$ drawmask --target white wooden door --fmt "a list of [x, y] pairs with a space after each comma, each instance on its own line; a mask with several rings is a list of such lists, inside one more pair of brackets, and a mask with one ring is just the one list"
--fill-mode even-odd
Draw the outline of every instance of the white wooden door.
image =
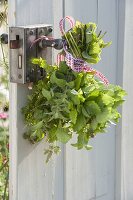
[[[24, 126], [22, 116], [20, 110], [25, 105], [27, 98], [28, 90], [26, 85], [20, 85], [11, 83], [10, 86], [10, 141], [11, 144], [10, 149], [11, 160], [10, 158], [10, 200], [94, 200], [115, 200], [115, 138], [116, 138], [114, 126], [109, 129], [107, 134], [99, 135], [97, 137], [92, 143], [93, 147], [94, 147], [92, 151], [79, 151], [75, 150], [69, 145], [62, 147], [62, 154], [56, 159], [47, 165], [44, 162], [43, 150], [45, 145], [43, 141], [37, 145], [32, 145], [23, 139]], [[109, 32], [106, 37], [107, 40], [112, 40], [113, 44], [110, 48], [106, 49], [102, 56], [102, 60], [97, 67], [100, 70], [109, 78], [110, 82], [114, 83], [116, 82], [117, 48], [117, 2], [114, 0], [56, 0], [27, 0], [9, 0], [9, 25], [15, 25], [13, 26], [41, 23], [53, 23], [56, 37], [59, 37], [59, 31], [58, 23], [61, 18], [66, 15], [70, 15], [84, 22], [92, 21], [98, 23], [99, 28]]]

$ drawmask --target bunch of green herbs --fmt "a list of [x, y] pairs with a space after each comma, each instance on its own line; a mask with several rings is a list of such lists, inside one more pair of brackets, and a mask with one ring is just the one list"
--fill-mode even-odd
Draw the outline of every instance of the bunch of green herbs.
[[119, 118], [120, 118], [120, 114], [117, 109], [119, 105], [123, 104], [123, 98], [126, 94], [124, 90], [119, 86], [110, 85], [108, 86], [104, 85], [101, 81], [95, 79], [94, 74], [89, 72], [82, 72], [78, 73], [73, 71], [67, 66], [65, 62], [61, 62], [59, 67], [47, 65], [46, 61], [41, 58], [39, 59], [33, 59], [33, 63], [39, 65], [45, 69], [47, 74], [44, 79], [39, 81], [34, 85], [31, 93], [28, 97], [28, 101], [26, 106], [22, 110], [27, 128], [24, 137], [32, 143], [36, 143], [40, 141], [44, 138], [48, 142], [50, 146], [45, 152], [47, 155], [47, 162], [51, 156], [53, 152], [58, 153], [60, 149], [56, 142], [60, 142], [65, 144], [74, 137], [76, 136], [77, 142], [71, 145], [79, 149], [84, 148], [88, 150], [92, 148], [88, 143], [90, 139], [96, 136], [96, 134], [105, 132], [107, 127], [112, 123], [117, 123]]
[[84, 24], [78, 21], [77, 21], [75, 26], [67, 32], [66, 33], [64, 32], [63, 38], [67, 43], [68, 51], [76, 58], [80, 58], [91, 64], [95, 64], [99, 62], [101, 59], [101, 55], [102, 49], [110, 45], [111, 43], [112, 42], [105, 43], [103, 40], [103, 38], [106, 33], [106, 32], [102, 34], [102, 32], [101, 30], [98, 34], [96, 31], [97, 31], [97, 25], [94, 23], [90, 23]]

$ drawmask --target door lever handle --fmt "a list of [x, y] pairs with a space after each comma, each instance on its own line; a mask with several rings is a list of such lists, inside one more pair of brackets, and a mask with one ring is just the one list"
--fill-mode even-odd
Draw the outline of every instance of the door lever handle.
[[41, 48], [52, 47], [56, 49], [57, 50], [61, 50], [63, 47], [63, 40], [61, 39], [54, 39], [50, 40], [42, 39], [44, 40], [40, 41], [39, 45]]

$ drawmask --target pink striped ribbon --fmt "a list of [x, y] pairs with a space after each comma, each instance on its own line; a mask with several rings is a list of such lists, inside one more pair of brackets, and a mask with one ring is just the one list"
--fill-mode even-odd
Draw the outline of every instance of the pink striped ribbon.
[[58, 55], [57, 53], [57, 63], [58, 67], [61, 61], [65, 61], [65, 58], [63, 54], [59, 53]]

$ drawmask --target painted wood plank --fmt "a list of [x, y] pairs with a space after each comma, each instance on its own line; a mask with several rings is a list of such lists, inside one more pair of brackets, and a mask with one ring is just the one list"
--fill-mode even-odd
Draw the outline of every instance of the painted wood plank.
[[[121, 1], [118, 0], [118, 37], [118, 44], [117, 53], [118, 57], [117, 62], [117, 82], [119, 85], [123, 85], [123, 77], [124, 59], [124, 52], [125, 42], [124, 44], [125, 36], [125, 0], [121, 0]], [[122, 132], [122, 120], [120, 120], [120, 122], [116, 129], [117, 132], [116, 137], [116, 190], [115, 195], [116, 199], [122, 199], [123, 181], [123, 177], [122, 160], [122, 153], [123, 155], [122, 146], [123, 137]], [[123, 114], [122, 117], [123, 118], [124, 118]], [[122, 113], [122, 110], [121, 111]]]
[[[88, 152], [83, 150], [84, 151], [78, 151], [69, 145], [67, 145], [65, 151], [65, 192], [66, 200], [80, 200], [80, 199], [84, 200], [95, 199], [96, 195], [96, 179], [95, 154], [95, 147], [92, 151]], [[72, 1], [69, 0], [65, 1], [65, 15], [70, 15], [74, 17], [76, 19], [86, 22], [90, 21], [97, 22], [97, 0], [94, 0], [84, 1], [84, 3], [79, 0], [74, 0]], [[93, 141], [93, 146], [95, 146], [95, 144]]]
[[[133, 80], [132, 78], [133, 70], [132, 64], [133, 62], [132, 56], [133, 48], [133, 23], [132, 25], [133, 17], [133, 1], [131, 0], [119, 1], [119, 39], [118, 44], [119, 60], [118, 65], [119, 69], [118, 74], [118, 82], [122, 83], [128, 94], [127, 98], [122, 110], [122, 122], [119, 132], [121, 131], [121, 136], [117, 138], [120, 140], [119, 147], [121, 149], [119, 149], [121, 157], [120, 156], [118, 161], [121, 163], [117, 166], [117, 171], [120, 171], [119, 177], [119, 181], [117, 183], [117, 189], [120, 191], [118, 195], [116, 193], [116, 198], [120, 198], [122, 200], [132, 200], [133, 198], [133, 192], [132, 188], [133, 184], [133, 144], [132, 146], [133, 136], [132, 132], [133, 128], [133, 114], [132, 116], [133, 110], [132, 102], [133, 96], [132, 84]], [[121, 44], [121, 41], [123, 41], [123, 44]], [[121, 77], [120, 75], [122, 75], [122, 79]]]
[[[50, 200], [56, 200], [63, 199], [63, 191], [59, 191], [59, 186], [63, 187], [63, 183], [62, 168], [63, 164], [62, 155], [58, 158], [58, 163], [56, 166], [56, 160], [54, 160], [50, 163], [47, 166], [44, 161], [45, 160], [43, 152], [44, 147], [47, 147], [43, 141], [37, 145], [32, 145], [27, 141], [23, 139], [24, 127], [23, 119], [21, 113], [21, 108], [25, 105], [29, 92], [26, 85], [10, 84], [10, 139], [10, 199], [13, 200], [45, 200], [43, 199]], [[49, 1], [39, 0], [41, 1], [31, 0], [27, 1], [23, 0], [17, 0], [15, 1], [9, 0], [9, 26], [13, 25], [15, 26], [31, 24], [42, 23], [54, 23], [53, 16], [53, 1]], [[58, 12], [58, 16], [62, 14], [62, 6], [60, 6], [61, 1], [56, 1], [56, 11]], [[60, 9], [59, 11], [58, 6]]]
[[78, 20], [82, 20], [84, 22], [92, 21], [93, 22], [97, 22], [98, 9], [98, 5], [97, 0], [83, 0], [85, 1], [75, 0], [71, 1], [69, 0], [65, 0], [65, 15], [69, 15], [74, 17], [74, 18]]
[[[102, 59], [97, 66], [97, 68], [105, 74], [111, 83], [116, 83], [117, 61], [117, 53], [118, 25], [118, 20], [117, 18], [118, 14], [117, 5], [117, 1], [115, 0], [109, 1], [111, 0], [99, 0], [98, 3], [98, 26], [99, 30], [107, 31], [107, 33], [104, 38], [107, 41], [112, 41], [112, 45], [104, 50], [103, 51], [102, 55]], [[107, 133], [103, 135], [99, 135], [97, 138], [96, 143], [96, 158], [97, 190], [97, 196], [99, 196], [103, 194], [106, 194], [106, 199], [111, 200], [115, 198], [115, 163], [116, 151], [115, 147], [116, 143], [116, 135], [115, 126], [110, 126], [112, 127], [108, 128]], [[106, 186], [102, 185], [103, 180]], [[105, 191], [104, 187], [106, 187]]]
[[[80, 152], [75, 150], [75, 151], [69, 146], [66, 147], [66, 175], [65, 179], [66, 193], [66, 200], [72, 200], [70, 199], [77, 200], [99, 199], [103, 200], [106, 199], [110, 200], [114, 199], [115, 177], [115, 127], [113, 127], [108, 130], [108, 134], [98, 135], [96, 139], [92, 142], [94, 147], [92, 151], [88, 152], [84, 151]], [[107, 30], [109, 34], [105, 37], [106, 41], [111, 40], [113, 41], [113, 45], [109, 48], [104, 51], [102, 55], [102, 61], [97, 65], [97, 69], [103, 72], [109, 78], [111, 82], [116, 83], [117, 55], [117, 2], [113, 0], [113, 1], [106, 0], [94, 1], [88, 0], [90, 1], [65, 1], [65, 15], [70, 15], [79, 20], [81, 20], [84, 22], [92, 21], [98, 23], [99, 29]]]
[[[54, 200], [65, 200], [64, 191], [64, 147], [62, 144], [61, 149], [62, 152], [61, 152], [60, 156], [57, 157], [55, 161], [55, 170], [54, 185]], [[62, 18], [64, 14], [64, 5], [63, 0], [54, 0], [53, 3], [53, 13], [54, 19], [53, 17], [54, 30], [54, 34], [55, 38], [60, 38], [59, 22]], [[54, 53], [54, 62], [56, 62], [56, 58], [58, 51], [55, 50]]]
[[[10, 111], [10, 116], [12, 116], [12, 120], [8, 121], [10, 122], [9, 126], [10, 132], [9, 131], [10, 137], [9, 136], [10, 140], [9, 143], [10, 145], [9, 149], [10, 151], [10, 158], [9, 181], [9, 198], [12, 200], [17, 200], [18, 196], [17, 198], [17, 130], [16, 126], [17, 112], [17, 85], [15, 84], [10, 84], [9, 93]], [[16, 1], [9, 1], [8, 4], [8, 9], [9, 7], [8, 14], [9, 24], [10, 26], [15, 25], [16, 21]]]

